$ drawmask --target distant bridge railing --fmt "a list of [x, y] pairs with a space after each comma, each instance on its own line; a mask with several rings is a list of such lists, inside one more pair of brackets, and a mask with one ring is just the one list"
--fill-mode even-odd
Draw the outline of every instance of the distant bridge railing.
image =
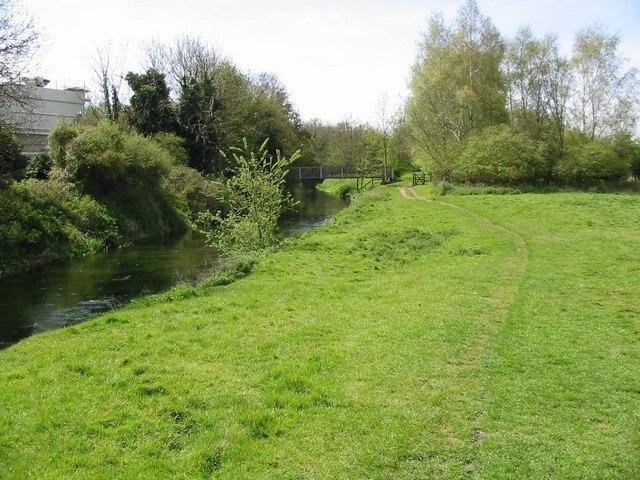
[[380, 178], [395, 179], [395, 173], [391, 167], [387, 167], [386, 175], [384, 169], [380, 169], [375, 171], [364, 171], [355, 167], [333, 166], [294, 166], [289, 168], [291, 175], [295, 178], [300, 180], [315, 179], [322, 180], [336, 178], [340, 179], [351, 178]]
[[291, 174], [296, 178], [301, 180], [310, 179], [349, 178], [359, 178], [367, 175], [353, 167], [320, 166], [313, 166], [309, 167], [301, 166], [299, 167], [289, 167]]

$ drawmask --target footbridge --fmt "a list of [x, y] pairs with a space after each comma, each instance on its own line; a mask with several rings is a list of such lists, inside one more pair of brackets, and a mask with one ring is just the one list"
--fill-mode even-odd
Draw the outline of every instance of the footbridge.
[[293, 177], [300, 180], [315, 179], [322, 180], [326, 179], [365, 178], [374, 178], [382, 180], [391, 181], [395, 179], [395, 173], [393, 167], [381, 167], [377, 169], [365, 170], [354, 167], [336, 166], [292, 166], [288, 168]]

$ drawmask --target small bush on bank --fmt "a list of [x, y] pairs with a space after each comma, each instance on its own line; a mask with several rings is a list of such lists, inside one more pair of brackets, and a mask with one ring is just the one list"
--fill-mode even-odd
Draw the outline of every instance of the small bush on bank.
[[71, 185], [55, 181], [28, 180], [12, 184], [7, 190], [0, 192], [0, 243], [3, 247], [0, 251], [0, 271], [4, 272], [18, 270], [32, 264], [105, 250], [118, 242], [120, 237], [115, 220], [109, 213], [106, 208], [87, 195], [82, 195]]

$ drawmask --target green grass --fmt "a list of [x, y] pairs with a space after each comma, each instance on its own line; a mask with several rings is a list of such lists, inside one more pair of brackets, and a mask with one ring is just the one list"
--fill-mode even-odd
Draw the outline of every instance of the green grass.
[[[428, 478], [627, 479], [640, 477], [640, 302], [637, 291], [640, 243], [640, 196], [571, 193], [434, 197], [434, 201], [404, 200], [392, 186], [362, 194], [326, 228], [305, 235], [263, 261], [248, 276], [226, 286], [183, 288], [65, 330], [37, 335], [0, 353], [0, 478], [86, 479], [116, 478], [405, 479]], [[416, 187], [419, 193], [428, 197], [429, 187]]]

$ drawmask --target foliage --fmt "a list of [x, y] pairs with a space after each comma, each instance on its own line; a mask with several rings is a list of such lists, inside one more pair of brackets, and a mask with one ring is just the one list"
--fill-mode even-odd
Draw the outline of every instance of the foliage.
[[608, 141], [620, 159], [629, 163], [631, 175], [636, 179], [640, 179], [640, 141], [636, 139], [633, 139], [631, 135], [627, 133], [623, 133], [610, 137]]
[[[20, 8], [15, 0], [0, 0], [0, 123], [15, 123], [15, 119], [6, 114], [10, 111], [10, 107], [17, 107], [27, 112], [32, 110], [33, 106], [30, 89], [23, 86], [22, 78], [27, 72], [33, 61], [33, 57], [41, 47], [41, 35], [34, 23], [33, 18]], [[19, 125], [11, 125], [15, 128]]]
[[557, 36], [547, 35], [541, 39], [535, 38], [529, 26], [520, 29], [514, 38], [508, 42], [503, 69], [507, 85], [507, 95], [511, 126], [517, 131], [525, 133], [535, 140], [545, 142], [548, 150], [546, 180], [550, 182], [555, 161], [564, 154], [564, 137], [568, 121], [568, 111], [573, 77], [570, 62], [560, 54]]
[[187, 165], [189, 161], [189, 157], [185, 147], [185, 140], [181, 137], [174, 133], [164, 132], [160, 132], [152, 136], [152, 138], [155, 142], [170, 155], [173, 165]]
[[[309, 133], [311, 138], [310, 156], [315, 164], [326, 166], [340, 166], [354, 169], [362, 173], [369, 173], [377, 170], [382, 164], [381, 148], [382, 144], [381, 137], [378, 131], [369, 125], [360, 123], [355, 120], [348, 118], [336, 124], [324, 124], [318, 120], [307, 122], [305, 126]], [[388, 156], [393, 157], [393, 151]]]
[[166, 84], [164, 74], [160, 73], [154, 69], [150, 68], [143, 74], [128, 73], [125, 78], [133, 93], [130, 100], [130, 105], [127, 111], [127, 117], [130, 123], [141, 133], [148, 136], [163, 132], [174, 132], [177, 126], [174, 108], [169, 96], [169, 89]]
[[25, 158], [21, 153], [22, 146], [17, 138], [11, 128], [7, 125], [0, 123], [0, 189], [6, 188], [11, 182], [21, 178], [24, 174], [24, 169], [28, 163]]
[[638, 118], [638, 83], [636, 69], [624, 70], [626, 60], [619, 55], [618, 48], [620, 40], [618, 36], [607, 34], [600, 26], [583, 30], [576, 35], [573, 51], [572, 62], [575, 70], [576, 86], [573, 102], [574, 125], [582, 134], [591, 139], [633, 131]]
[[229, 212], [224, 218], [218, 215], [216, 228], [210, 235], [210, 241], [227, 256], [243, 252], [259, 251], [275, 244], [278, 240], [278, 220], [283, 211], [293, 205], [293, 200], [289, 193], [284, 191], [285, 177], [287, 173], [287, 166], [298, 158], [297, 152], [290, 157], [282, 156], [279, 151], [273, 157], [267, 150], [267, 139], [256, 151], [251, 149], [245, 140], [243, 149], [236, 148], [231, 151], [235, 166], [233, 174], [227, 183], [228, 192]]
[[640, 180], [640, 148], [637, 144], [633, 151], [633, 154], [631, 158], [631, 168], [632, 174], [636, 180]]
[[630, 174], [630, 163], [628, 158], [620, 157], [608, 141], [597, 139], [590, 139], [573, 132], [567, 139], [566, 154], [558, 161], [555, 172], [556, 177], [560, 183], [581, 187], [593, 185], [601, 181], [626, 179]]
[[523, 134], [513, 132], [509, 126], [500, 126], [487, 128], [470, 139], [454, 171], [455, 179], [467, 182], [495, 185], [539, 184], [544, 179], [545, 169], [545, 161], [541, 151], [541, 146]]
[[213, 49], [196, 38], [185, 36], [171, 45], [155, 43], [148, 47], [149, 63], [154, 70], [165, 74], [167, 83], [172, 92], [179, 125], [175, 132], [186, 139], [185, 146], [189, 154], [189, 166], [205, 173], [228, 176], [233, 168], [232, 159], [226, 158], [220, 154], [246, 139], [250, 147], [257, 148], [269, 137], [269, 151], [274, 156], [277, 149], [285, 156], [291, 156], [300, 146], [305, 147], [309, 139], [283, 85], [277, 77], [271, 74], [250, 75], [242, 72], [229, 60], [223, 58]]
[[168, 173], [173, 160], [167, 150], [162, 148], [153, 140], [136, 133], [124, 131], [120, 126], [108, 121], [101, 121], [95, 127], [87, 126], [80, 127], [76, 137], [69, 142], [63, 156], [54, 156], [55, 168], [64, 170], [65, 174], [59, 177], [65, 178], [74, 183], [82, 192], [90, 195], [107, 206], [112, 216], [117, 219], [119, 227], [125, 237], [133, 239], [164, 234], [183, 229], [184, 225], [164, 189], [164, 179]]
[[167, 172], [172, 161], [168, 153], [154, 142], [138, 134], [126, 133], [117, 125], [107, 121], [102, 121], [94, 128], [87, 128], [82, 130], [70, 145], [62, 162], [69, 171], [70, 179], [79, 185], [83, 191], [97, 198], [103, 198], [119, 190], [140, 188], [147, 189], [158, 189], [161, 179]]
[[25, 171], [25, 177], [40, 180], [45, 180], [48, 178], [53, 166], [51, 156], [46, 153], [38, 153], [29, 160], [28, 165]]
[[116, 244], [121, 239], [114, 219], [103, 206], [87, 195], [82, 195], [70, 184], [56, 181], [28, 180], [11, 185], [8, 190], [0, 193], [0, 244], [3, 248], [0, 252], [0, 271], [5, 272], [31, 266], [37, 263], [54, 259], [97, 252]]
[[219, 211], [224, 208], [221, 202], [221, 193], [223, 189], [219, 183], [206, 178], [199, 172], [186, 166], [180, 165], [171, 167], [164, 183], [164, 187], [172, 198], [172, 202], [175, 206], [190, 223], [195, 224], [200, 213]]
[[489, 126], [504, 122], [507, 118], [503, 93], [500, 66], [504, 50], [504, 45], [500, 35], [489, 19], [481, 14], [474, 0], [468, 0], [460, 10], [452, 26], [447, 26], [441, 14], [430, 18], [428, 30], [419, 44], [419, 55], [411, 73], [410, 92], [406, 110], [407, 117], [416, 146], [422, 151], [425, 167], [439, 177], [449, 180], [452, 170], [452, 163], [471, 134]]
[[221, 165], [216, 161], [219, 148], [218, 119], [217, 113], [220, 108], [220, 101], [216, 94], [213, 78], [206, 74], [202, 73], [200, 77], [185, 78], [181, 86], [181, 95], [178, 107], [178, 121], [186, 142], [186, 148], [189, 154], [190, 161], [189, 166], [203, 173], [221, 172]]
[[69, 172], [67, 171], [70, 166], [67, 163], [67, 153], [70, 143], [78, 136], [81, 130], [78, 124], [71, 124], [64, 122], [59, 122], [49, 133], [48, 139], [51, 158], [53, 167], [57, 168], [58, 172], [56, 172], [58, 175], [67, 176]]

